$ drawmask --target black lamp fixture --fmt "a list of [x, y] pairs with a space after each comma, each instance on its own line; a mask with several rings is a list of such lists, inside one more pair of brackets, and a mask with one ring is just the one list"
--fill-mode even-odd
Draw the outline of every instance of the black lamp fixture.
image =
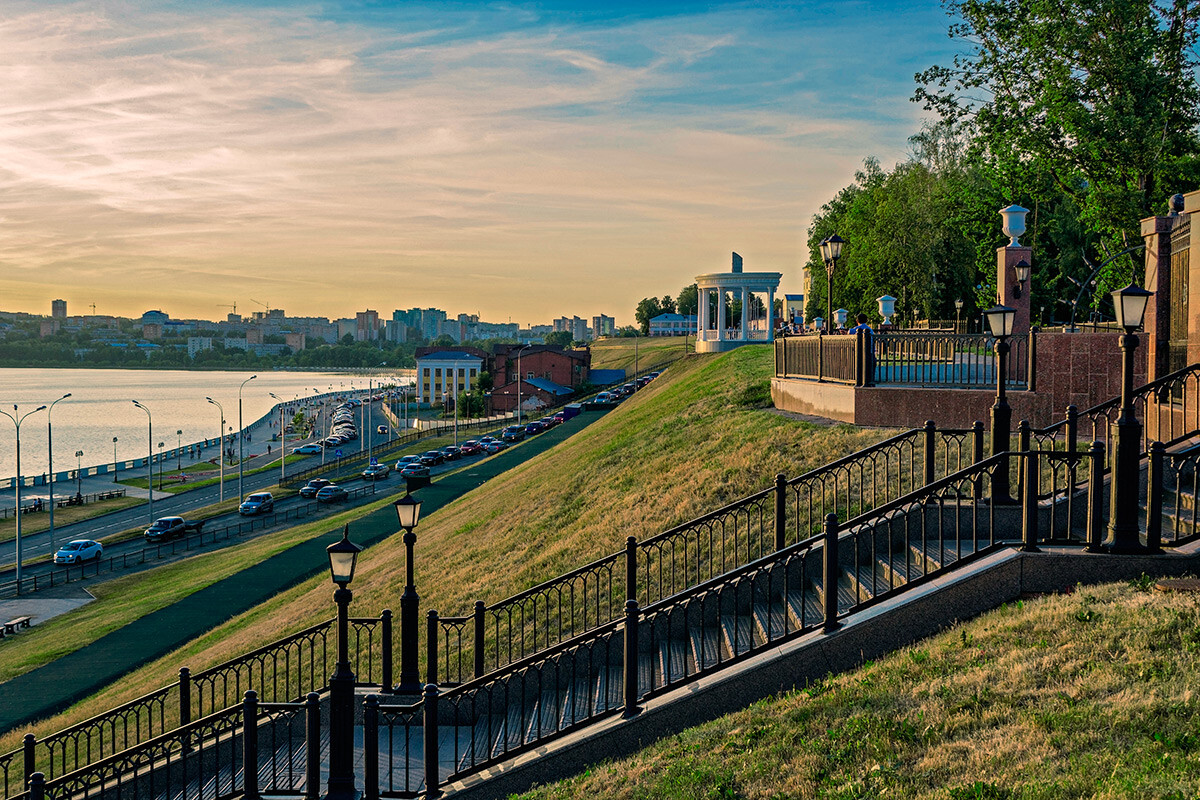
[[837, 261], [841, 256], [842, 250], [845, 240], [835, 233], [820, 242], [821, 253], [827, 272], [827, 313], [825, 320], [829, 321], [833, 319], [832, 296], [832, 281]]
[[1122, 380], [1121, 403], [1119, 417], [1111, 429], [1112, 443], [1112, 484], [1108, 536], [1104, 546], [1111, 553], [1137, 553], [1147, 551], [1140, 541], [1139, 514], [1140, 464], [1142, 432], [1142, 424], [1137, 418], [1133, 402], [1134, 353], [1138, 345], [1138, 338], [1134, 332], [1143, 325], [1145, 310], [1153, 293], [1133, 284], [1111, 293], [1116, 311], [1117, 323], [1126, 331], [1120, 338], [1119, 346], [1122, 352]]
[[419, 596], [415, 587], [414, 565], [415, 529], [419, 520], [421, 501], [407, 493], [394, 503], [399, 525], [404, 531], [403, 542], [406, 549], [406, 585], [400, 601], [401, 609], [401, 647], [400, 682], [394, 691], [405, 694], [418, 694], [423, 690], [418, 671], [418, 630]]
[[1014, 266], [1018, 284], [1013, 289], [1013, 296], [1020, 299], [1023, 288], [1030, 277], [1031, 269], [1031, 265], [1023, 259]]
[[[1007, 369], [1007, 356], [1010, 348], [1007, 339], [1012, 335], [1017, 309], [1002, 305], [997, 305], [983, 312], [990, 331], [995, 338], [996, 372], [997, 385], [995, 401], [992, 408], [992, 455], [1004, 454], [1011, 450], [1011, 409], [1007, 402], [1005, 388]], [[1004, 455], [993, 476], [993, 503], [1011, 503], [1008, 456]]]
[[334, 600], [337, 607], [337, 637], [338, 659], [329, 683], [330, 703], [330, 737], [328, 778], [326, 800], [355, 800], [360, 796], [356, 790], [353, 764], [354, 754], [354, 690], [356, 678], [349, 661], [348, 636], [349, 620], [348, 609], [353, 593], [347, 588], [353, 579], [358, 555], [363, 548], [348, 539], [348, 523], [344, 527], [342, 540], [327, 547], [332, 579], [336, 586]]

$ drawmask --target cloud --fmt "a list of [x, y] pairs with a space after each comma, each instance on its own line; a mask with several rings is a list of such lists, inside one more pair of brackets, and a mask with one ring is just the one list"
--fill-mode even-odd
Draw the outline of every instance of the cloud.
[[846, 59], [847, 44], [914, 26], [913, 48], [933, 32], [903, 16], [828, 29], [828, 17], [805, 20], [800, 9], [734, 6], [662, 16], [602, 18], [576, 25], [568, 15], [489, 7], [409, 5], [392, 17], [334, 16], [319, 7], [176, 6], [147, 2], [110, 5], [18, 3], [0, 24], [0, 81], [7, 87], [0, 113], [0, 257], [6, 273], [37, 277], [0, 283], [10, 302], [37, 311], [70, 288], [77, 306], [103, 295], [120, 314], [160, 305], [176, 316], [210, 316], [215, 304], [271, 284], [274, 304], [297, 314], [346, 315], [359, 308], [461, 303], [496, 319], [517, 315], [528, 323], [566, 314], [625, 313], [641, 296], [671, 290], [730, 249], [758, 252], [770, 268], [795, 272], [797, 247], [807, 220], [868, 153], [897, 158], [919, 119], [913, 106], [886, 86], [908, 86], [884, 64], [861, 76], [863, 59]]

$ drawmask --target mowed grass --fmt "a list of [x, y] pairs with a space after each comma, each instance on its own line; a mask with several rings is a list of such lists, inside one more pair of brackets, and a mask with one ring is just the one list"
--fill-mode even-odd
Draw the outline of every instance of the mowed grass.
[[1153, 592], [1144, 581], [1082, 588], [1075, 593], [1015, 603], [855, 671], [755, 705], [664, 740], [628, 758], [591, 769], [585, 775], [520, 795], [520, 800], [739, 798], [925, 798], [941, 800], [1057, 800], [1061, 798], [1196, 798], [1200, 789], [1200, 686], [1195, 673], [1200, 651], [1197, 594]]
[[[125, 496], [107, 500], [97, 501], [78, 506], [55, 507], [54, 518], [56, 530], [63, 526], [146, 503], [145, 498]], [[28, 535], [49, 529], [49, 510], [22, 515], [22, 536]], [[10, 517], [0, 521], [0, 541], [7, 541], [15, 538], [15, 519]]]
[[[696, 356], [681, 362], [609, 414], [560, 445], [503, 474], [420, 522], [417, 529], [416, 576], [423, 612], [433, 608], [446, 615], [468, 612], [476, 598], [491, 603], [621, 548], [627, 536], [647, 537], [769, 485], [777, 471], [793, 476], [885, 437], [889, 432], [801, 422], [763, 407], [773, 363], [770, 348], [749, 347], [719, 356]], [[145, 667], [68, 713], [35, 727], [42, 734], [170, 682], [181, 665], [197, 671], [332, 616], [331, 586], [326, 575], [312, 579], [231, 620], [214, 620], [214, 631]], [[377, 544], [361, 556], [354, 584], [354, 616], [376, 615], [383, 607], [397, 610], [405, 581], [404, 547], [398, 535]], [[233, 571], [232, 560], [243, 557], [232, 553], [200, 557], [190, 569], [178, 568], [171, 580], [185, 582], [218, 569]], [[364, 512], [354, 511], [266, 538], [260, 547], [325, 531]], [[123, 579], [126, 592], [151, 592], [143, 583], [159, 580], [157, 571]], [[72, 614], [44, 624], [46, 637], [70, 623]], [[113, 624], [123, 611], [107, 611]]]
[[608, 338], [595, 341], [590, 344], [592, 356], [591, 369], [624, 369], [629, 377], [634, 376], [635, 366], [641, 371], [652, 370], [694, 351], [694, 337], [686, 337], [637, 337], [637, 346], [635, 351], [634, 338]]

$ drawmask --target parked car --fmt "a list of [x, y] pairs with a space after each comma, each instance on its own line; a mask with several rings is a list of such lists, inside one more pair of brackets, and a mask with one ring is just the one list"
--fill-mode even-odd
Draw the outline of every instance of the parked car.
[[531, 436], [535, 435], [544, 431], [547, 429], [546, 425], [540, 421], [536, 420], [528, 423], [525, 428], [525, 434]]
[[459, 448], [461, 455], [466, 456], [472, 456], [480, 454], [484, 451], [484, 445], [475, 440], [467, 440]]
[[548, 416], [540, 419], [539, 422], [546, 426], [546, 428], [551, 428], [561, 423], [562, 420], [559, 419], [555, 416]]
[[73, 540], [61, 546], [55, 554], [53, 559], [55, 564], [69, 564], [78, 563], [88, 560], [98, 560], [102, 555], [103, 548], [99, 542], [92, 540]]
[[521, 441], [525, 438], [526, 434], [524, 426], [515, 425], [504, 428], [502, 432], [501, 439], [506, 442], [517, 442]]
[[321, 445], [314, 443], [309, 443], [292, 448], [292, 454], [319, 454], [322, 450]]
[[432, 450], [424, 453], [421, 457], [421, 463], [426, 466], [434, 466], [442, 464], [445, 462], [445, 457], [440, 451]]
[[320, 503], [326, 503], [341, 502], [348, 499], [348, 492], [343, 487], [331, 484], [321, 488], [317, 493], [316, 500]]
[[451, 446], [442, 447], [441, 452], [447, 461], [458, 460], [462, 455], [459, 447]]
[[332, 481], [322, 478], [313, 478], [306, 485], [299, 490], [299, 495], [303, 498], [310, 499], [314, 498], [318, 490], [324, 486], [331, 484]]
[[395, 464], [395, 469], [399, 471], [410, 465], [420, 465], [421, 459], [421, 455], [406, 455], [399, 458]]
[[381, 464], [369, 465], [361, 474], [364, 479], [369, 480], [373, 480], [385, 478], [390, 474], [390, 467], [386, 464]]
[[190, 532], [199, 532], [203, 525], [203, 521], [190, 522], [179, 516], [166, 516], [158, 519], [144, 531], [144, 539], [149, 542], [157, 542], [181, 537]]
[[485, 449], [488, 454], [495, 454], [509, 447], [509, 443], [502, 441], [492, 441], [486, 445]]
[[269, 513], [273, 510], [273, 496], [268, 492], [258, 492], [250, 495], [239, 505], [239, 514], [248, 516], [253, 515]]
[[400, 470], [399, 474], [403, 477], [430, 477], [430, 471], [428, 467], [417, 463], [408, 463]]

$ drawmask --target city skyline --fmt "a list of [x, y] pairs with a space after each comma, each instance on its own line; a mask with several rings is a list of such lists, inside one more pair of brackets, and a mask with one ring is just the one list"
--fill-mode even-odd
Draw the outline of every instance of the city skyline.
[[579, 12], [567, 4], [416, 3], [394, 8], [357, 4], [230, 3], [215, 7], [147, 0], [95, 7], [83, 3], [14, 2], [0, 28], [0, 64], [11, 90], [0, 120], [0, 289], [10, 310], [43, 314], [52, 298], [63, 297], [76, 315], [95, 302], [96, 313], [130, 317], [161, 306], [177, 317], [218, 318], [234, 302], [244, 314], [268, 304], [297, 316], [337, 314], [367, 307], [440, 307], [528, 325], [562, 313], [631, 317], [638, 298], [676, 292], [697, 274], [722, 269], [732, 249], [746, 256], [747, 268], [784, 272], [784, 289], [798, 290], [808, 221], [870, 154], [886, 162], [902, 157], [922, 115], [910, 97], [913, 73], [950, 53], [942, 7], [874, 3], [606, 5], [602, 11]]

